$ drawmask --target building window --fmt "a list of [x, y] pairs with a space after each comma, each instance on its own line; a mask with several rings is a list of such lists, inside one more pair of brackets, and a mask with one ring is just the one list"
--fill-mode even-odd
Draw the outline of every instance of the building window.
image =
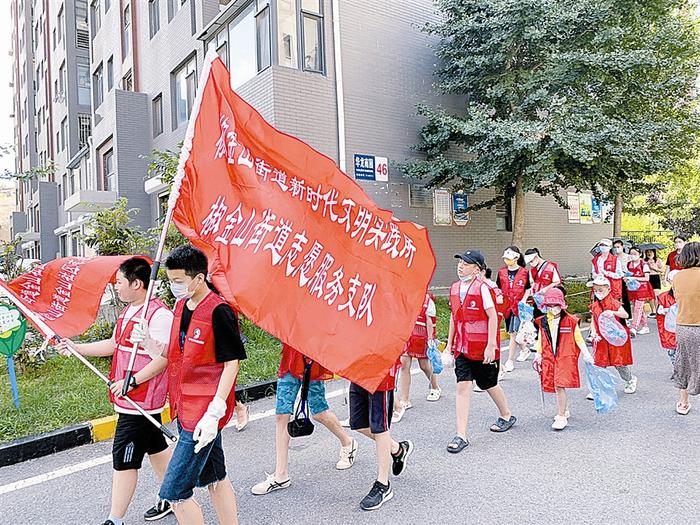
[[323, 73], [324, 66], [323, 61], [323, 21], [320, 0], [302, 0], [302, 10], [301, 14], [302, 24], [302, 32], [303, 54], [304, 59], [303, 70]]
[[153, 137], [159, 136], [163, 131], [163, 117], [162, 98], [162, 94], [160, 94], [154, 98], [152, 102], [152, 111], [153, 133]]
[[149, 0], [149, 22], [150, 38], [152, 38], [158, 31], [160, 27], [160, 21], [159, 14], [160, 4], [159, 0]]
[[277, 5], [278, 33], [278, 57], [279, 65], [294, 68], [298, 68], [297, 55], [297, 19], [296, 0], [278, 0]]
[[122, 26], [122, 58], [124, 59], [128, 56], [130, 51], [131, 37], [131, 18], [130, 7], [128, 4], [124, 9], [123, 13]]
[[55, 96], [58, 97], [65, 97], [66, 68], [65, 60], [59, 68], [57, 83], [56, 91]]
[[103, 92], [104, 88], [103, 83], [103, 67], [101, 62], [93, 74], [93, 98], [94, 108], [99, 107], [103, 101]]
[[64, 12], [62, 7], [58, 14], [57, 19], [57, 41], [60, 43], [62, 40], [64, 32]]
[[89, 106], [90, 104], [90, 95], [91, 91], [89, 63], [88, 59], [83, 57], [76, 57], [77, 84], [78, 94], [78, 105]]
[[68, 121], [66, 117], [61, 123], [60, 134], [60, 151], [62, 151], [66, 148], [68, 140]]
[[105, 14], [108, 11], [111, 5], [111, 1], [109, 0], [105, 0], [104, 5], [105, 3], [105, 9], [104, 7]]
[[173, 89], [174, 96], [172, 97], [173, 103], [173, 130], [188, 121], [195, 95], [196, 85], [196, 61], [194, 56], [188, 62], [176, 70], [172, 73]]
[[233, 66], [231, 72], [231, 87], [236, 88], [255, 76], [257, 73], [255, 22], [254, 13], [254, 5], [252, 2], [235, 20], [230, 23], [228, 28], [229, 36], [229, 48], [231, 51], [231, 63]]
[[495, 205], [496, 219], [496, 230], [499, 231], [512, 232], [512, 209], [511, 200], [507, 199], [505, 203]]
[[103, 190], [108, 191], [116, 191], [113, 151], [114, 150], [110, 149], [103, 155], [102, 160], [102, 174]]
[[57, 32], [55, 28], [54, 28], [52, 32], [52, 46], [53, 50], [55, 50], [57, 45]]
[[187, 1], [188, 0], [168, 0], [168, 10], [169, 22]]
[[131, 70], [129, 70], [124, 76], [122, 80], [122, 89], [126, 91], [133, 91], [133, 75]]
[[78, 114], [79, 141], [79, 146], [81, 148], [87, 144], [91, 135], [91, 119], [89, 114]]
[[88, 7], [87, 0], [75, 0], [76, 41], [76, 47], [84, 49], [89, 49], [90, 45], [90, 40], [88, 18]]
[[107, 62], [107, 90], [108, 92], [112, 90], [113, 86], [114, 76], [114, 72], [113, 57], [110, 57]]
[[61, 235], [59, 238], [59, 243], [60, 257], [64, 257], [68, 256], [67, 250], [68, 244], [68, 242], [67, 235]]
[[169, 193], [158, 195], [158, 218], [163, 219], [167, 213], [169, 197]]
[[263, 2], [259, 2], [259, 10], [256, 16], [256, 40], [257, 62], [257, 67], [258, 71], [262, 71], [271, 65], [270, 24], [270, 9], [269, 4], [266, 0]]
[[79, 247], [78, 242], [79, 230], [74, 230], [76, 231], [71, 232], [71, 256], [78, 256]]
[[90, 15], [91, 17], [91, 29], [93, 38], [99, 30], [101, 26], [101, 17], [100, 0], [93, 0], [91, 7], [91, 11]]

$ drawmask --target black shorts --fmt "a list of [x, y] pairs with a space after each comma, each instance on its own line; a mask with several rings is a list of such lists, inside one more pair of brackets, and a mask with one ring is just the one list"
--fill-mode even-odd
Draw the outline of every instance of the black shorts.
[[455, 360], [455, 371], [457, 382], [470, 381], [475, 381], [478, 387], [483, 390], [487, 390], [498, 385], [498, 378], [500, 367], [500, 361], [495, 361], [487, 365], [481, 361], [472, 360], [465, 357], [464, 354], [460, 354]]
[[[114, 470], [119, 471], [140, 469], [144, 458], [145, 454], [153, 455], [165, 450], [168, 446], [162, 432], [142, 415], [123, 414], [119, 412], [112, 451]], [[153, 417], [160, 422], [161, 418], [160, 414], [154, 414]]]
[[661, 280], [660, 275], [656, 274], [650, 274], [649, 279], [649, 281], [651, 285], [654, 290], [661, 290]]
[[355, 430], [369, 428], [373, 434], [377, 434], [385, 432], [389, 430], [393, 411], [394, 391], [379, 391], [371, 394], [363, 388], [351, 382], [349, 393], [350, 423], [350, 429]]

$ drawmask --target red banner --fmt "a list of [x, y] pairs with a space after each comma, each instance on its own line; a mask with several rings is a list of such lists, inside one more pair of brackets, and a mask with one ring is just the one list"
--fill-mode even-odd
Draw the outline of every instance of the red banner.
[[120, 264], [133, 256], [101, 256], [92, 258], [78, 257], [69, 257], [54, 260], [38, 266], [8, 283], [0, 279], [0, 286], [5, 293], [11, 294], [49, 326], [60, 337], [74, 337], [86, 331], [95, 321], [106, 286], [113, 281]]
[[171, 201], [176, 200], [173, 218], [180, 231], [209, 257], [211, 279], [229, 303], [261, 327], [334, 372], [374, 391], [400, 354], [416, 320], [436, 264], [426, 229], [414, 223], [398, 221], [389, 211], [379, 209], [354, 180], [339, 170], [335, 162], [297, 139], [275, 129], [230, 88], [229, 74], [221, 60], [208, 54], [181, 157], [181, 188], [172, 192]]

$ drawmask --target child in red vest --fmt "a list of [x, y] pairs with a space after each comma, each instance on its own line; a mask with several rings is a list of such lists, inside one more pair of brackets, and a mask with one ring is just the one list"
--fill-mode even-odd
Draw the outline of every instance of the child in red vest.
[[394, 411], [392, 417], [392, 423], [398, 423], [403, 417], [407, 409], [412, 408], [410, 400], [411, 368], [413, 358], [417, 359], [420, 367], [430, 383], [430, 388], [426, 401], [438, 401], [442, 395], [437, 380], [437, 375], [433, 373], [432, 367], [427, 355], [428, 342], [435, 338], [436, 307], [432, 294], [426, 294], [422, 308], [411, 335], [405, 346], [403, 355], [400, 357], [401, 365], [399, 376], [399, 388], [400, 396], [399, 405]]
[[[151, 337], [146, 343], [142, 337], [139, 322], [141, 318], [150, 278], [151, 266], [145, 258], [135, 257], [122, 262], [117, 273], [115, 288], [120, 299], [129, 305], [120, 313], [111, 339], [91, 343], [77, 344], [67, 339], [62, 340], [56, 347], [61, 353], [66, 353], [66, 345], [85, 356], [113, 356], [109, 379], [115, 382], [110, 386], [110, 399], [118, 415], [112, 451], [114, 472], [113, 477], [111, 510], [105, 525], [121, 525], [133, 495], [144, 456], [148, 454], [150, 462], [158, 478], [162, 480], [172, 454], [160, 430], [139, 413], [120, 396], [134, 343], [139, 343], [134, 364], [132, 380], [128, 395], [159, 422], [166, 401], [167, 391], [166, 359], [161, 355], [167, 347], [174, 315], [169, 308], [157, 298], [152, 299], [146, 309], [146, 320]], [[172, 512], [170, 505], [167, 501], [160, 500], [143, 516], [149, 521], [161, 518]]]
[[[594, 358], [594, 365], [601, 367], [614, 366], [625, 383], [624, 392], [630, 394], [636, 393], [638, 378], [631, 373], [630, 366], [633, 362], [630, 336], [624, 320], [629, 317], [620, 302], [612, 297], [610, 282], [606, 277], [599, 275], [593, 280], [588, 282], [587, 286], [593, 288], [593, 300], [590, 306], [590, 310], [592, 314], [592, 321], [590, 329], [590, 334], [593, 342]], [[616, 317], [628, 333], [627, 341], [622, 346], [615, 346], [601, 337], [599, 324], [602, 314]], [[593, 399], [592, 394], [588, 394], [588, 399]]]
[[177, 416], [179, 439], [160, 489], [160, 497], [171, 503], [179, 523], [183, 525], [205, 525], [202, 509], [192, 496], [194, 487], [206, 487], [221, 523], [238, 523], [236, 497], [227, 475], [222, 444], [221, 431], [231, 419], [235, 408], [235, 385], [240, 363], [246, 356], [235, 313], [223, 299], [209, 289], [206, 278], [208, 264], [206, 257], [201, 251], [189, 245], [177, 247], [164, 262], [171, 290], [177, 300], [168, 353], [169, 395], [171, 410]]
[[539, 337], [536, 344], [538, 355], [534, 364], [535, 368], [540, 370], [541, 384], [543, 392], [556, 393], [558, 412], [551, 427], [555, 430], [562, 430], [568, 425], [569, 412], [566, 388], [580, 388], [578, 364], [579, 354], [583, 354], [585, 362], [593, 363], [593, 358], [587, 348], [579, 327], [579, 318], [566, 312], [567, 307], [562, 289], [554, 288], [547, 291], [544, 296], [543, 304], [547, 309], [547, 315], [534, 319], [539, 331]]
[[517, 246], [511, 246], [504, 251], [502, 258], [506, 265], [499, 270], [496, 282], [507, 301], [507, 311], [505, 315], [505, 326], [509, 336], [509, 347], [508, 358], [504, 366], [504, 372], [508, 373], [514, 371], [514, 362], [516, 350], [519, 350], [517, 360], [521, 362], [527, 360], [531, 352], [529, 348], [521, 346], [516, 343], [516, 337], [520, 324], [518, 304], [527, 302], [530, 295], [530, 283], [528, 271], [525, 267], [525, 259]]
[[[672, 365], [675, 363], [676, 351], [676, 334], [667, 330], [665, 326], [666, 313], [676, 302], [674, 295], [673, 288], [658, 295], [657, 302], [658, 302], [656, 319], [661, 347], [665, 349]], [[675, 270], [668, 273], [667, 278], [668, 282], [672, 283], [674, 277], [679, 270]]]
[[320, 365], [307, 359], [298, 351], [283, 343], [281, 360], [279, 366], [276, 393], [276, 462], [275, 471], [264, 480], [252, 487], [251, 492], [255, 495], [264, 495], [273, 491], [289, 487], [291, 482], [288, 472], [290, 438], [287, 427], [294, 410], [294, 405], [303, 381], [306, 366], [310, 366], [310, 379], [308, 395], [308, 403], [313, 419], [321, 423], [339, 439], [341, 447], [339, 460], [336, 465], [337, 470], [347, 470], [353, 465], [357, 448], [357, 442], [349, 437], [342, 427], [336, 415], [330, 410], [326, 398], [324, 381], [332, 379], [333, 373]]
[[377, 457], [377, 478], [371, 490], [360, 502], [361, 509], [366, 511], [375, 510], [381, 507], [383, 503], [393, 498], [393, 492], [389, 479], [389, 472], [390, 468], [393, 475], [398, 476], [404, 472], [407, 460], [414, 448], [413, 442], [409, 440], [398, 442], [393, 439], [389, 431], [393, 409], [395, 382], [396, 374], [401, 362], [397, 360], [375, 392], [371, 393], [355, 383], [351, 383], [349, 393], [350, 427], [375, 441]]
[[625, 279], [628, 281], [633, 280], [638, 282], [639, 286], [637, 290], [630, 290], [628, 284], [628, 292], [633, 310], [633, 316], [630, 330], [633, 335], [644, 335], [650, 332], [647, 319], [644, 310], [644, 306], [647, 301], [654, 301], [655, 297], [654, 291], [649, 281], [651, 271], [648, 264], [642, 260], [642, 255], [641, 250], [637, 247], [631, 247], [629, 254], [629, 261], [627, 264], [627, 271], [631, 274]]
[[471, 394], [474, 381], [483, 390], [487, 391], [498, 408], [500, 416], [490, 430], [496, 432], [503, 432], [509, 430], [517, 420], [509, 410], [505, 394], [498, 384], [499, 368], [499, 357], [498, 338], [499, 322], [494, 291], [484, 282], [481, 273], [486, 267], [484, 257], [477, 251], [469, 250], [461, 254], [454, 255], [458, 260], [457, 273], [460, 280], [453, 284], [450, 291], [451, 315], [447, 345], [447, 349], [455, 354], [455, 372], [457, 380], [456, 405], [456, 435], [448, 445], [447, 450], [452, 453], [459, 453], [468, 445], [467, 430]]

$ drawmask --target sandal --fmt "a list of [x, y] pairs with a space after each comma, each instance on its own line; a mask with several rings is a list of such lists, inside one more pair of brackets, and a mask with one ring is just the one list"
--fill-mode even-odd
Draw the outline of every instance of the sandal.
[[511, 416], [508, 421], [500, 417], [497, 420], [489, 429], [493, 432], [504, 432], [510, 429], [514, 425], [517, 420], [516, 416]]
[[455, 436], [447, 446], [447, 451], [454, 454], [461, 452], [465, 448], [469, 445], [468, 440], [465, 440], [458, 436]]
[[690, 403], [687, 403], [684, 408], [684, 406], [682, 403], [678, 402], [676, 405], [676, 412], [680, 415], [686, 415], [690, 412], [691, 407]]

